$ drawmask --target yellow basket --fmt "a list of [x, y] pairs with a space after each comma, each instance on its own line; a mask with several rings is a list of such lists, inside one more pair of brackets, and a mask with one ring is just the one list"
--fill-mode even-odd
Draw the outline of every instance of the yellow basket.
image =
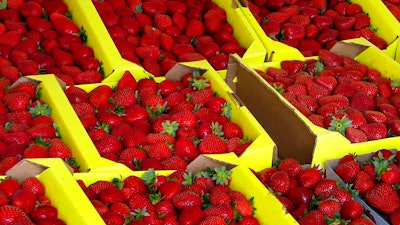
[[29, 78], [40, 81], [39, 86], [41, 89], [41, 100], [45, 101], [49, 105], [52, 110], [52, 117], [54, 121], [58, 126], [60, 135], [64, 143], [71, 149], [73, 157], [75, 158], [80, 167], [80, 171], [87, 172], [97, 168], [105, 168], [118, 170], [119, 169], [127, 169], [127, 168], [110, 160], [103, 158], [101, 158], [94, 145], [91, 141], [89, 136], [80, 121], [62, 89], [58, 79], [53, 74], [48, 74], [44, 75], [37, 75], [29, 76]]
[[[236, 86], [236, 93], [257, 119], [271, 137], [277, 146], [279, 158], [295, 158], [303, 164], [315, 164], [324, 167], [326, 160], [339, 158], [348, 153], [354, 152], [359, 155], [368, 153], [376, 149], [385, 148], [394, 148], [400, 146], [400, 137], [393, 137], [377, 140], [358, 143], [352, 143], [338, 132], [328, 130], [315, 125], [311, 122], [260, 76], [259, 76], [255, 70], [265, 71], [270, 67], [280, 68], [280, 62], [269, 62], [254, 66], [247, 65], [238, 57], [233, 56], [236, 65], [231, 72], [228, 67], [228, 74], [232, 74], [236, 76], [236, 82], [231, 82], [231, 84]], [[382, 76], [394, 79], [399, 78], [400, 65], [386, 54], [373, 46], [367, 48], [356, 56], [355, 60], [381, 72]], [[351, 49], [352, 44], [345, 47]]]
[[[360, 5], [364, 11], [369, 15], [371, 22], [371, 27], [375, 30], [377, 35], [382, 38], [388, 43], [388, 47], [383, 51], [392, 58], [395, 58], [400, 27], [399, 23], [381, 1], [369, 0], [353, 0], [352, 3]], [[297, 49], [277, 41], [273, 40], [267, 36], [253, 15], [249, 8], [244, 6], [246, 4], [240, 4], [241, 0], [237, 0], [243, 13], [262, 42], [267, 50], [268, 54], [268, 61], [280, 61], [288, 59], [301, 59], [305, 57]]]
[[[189, 70], [202, 69], [207, 71], [202, 75], [210, 81], [213, 92], [217, 92], [219, 96], [226, 99], [232, 105], [232, 115], [231, 120], [239, 125], [243, 130], [244, 136], [253, 141], [253, 142], [239, 158], [243, 163], [254, 169], [263, 168], [272, 164], [273, 159], [275, 152], [275, 144], [266, 132], [246, 107], [241, 105], [229, 87], [211, 66], [205, 59], [201, 61], [190, 62], [179, 64], [177, 65], [180, 66], [187, 67]], [[77, 85], [81, 88], [88, 92], [101, 85], [107, 85], [112, 87], [116, 86], [117, 82], [108, 82], [110, 83]], [[213, 155], [210, 157], [217, 158], [222, 157], [222, 160], [230, 159], [223, 155], [230, 155], [228, 154], [224, 154], [220, 155]], [[158, 83], [165, 79], [165, 77], [156, 77], [155, 79]], [[125, 71], [118, 71], [119, 74], [114, 74], [120, 78]], [[139, 77], [143, 77], [139, 73]]]
[[19, 171], [14, 171], [9, 175], [20, 181], [33, 176], [37, 177], [45, 187], [46, 191], [45, 195], [50, 199], [52, 205], [58, 209], [58, 218], [62, 219], [67, 224], [101, 224], [103, 221], [84, 193], [78, 185], [71, 172], [60, 158], [49, 158], [47, 159], [34, 159], [24, 160], [11, 169], [13, 170], [19, 166]]
[[[285, 223], [287, 215], [284, 213], [282, 204], [271, 194], [270, 195], [264, 186], [263, 186], [249, 169], [243, 166], [237, 166], [231, 170], [232, 172], [232, 179], [230, 185], [230, 189], [242, 192], [248, 199], [254, 196], [254, 207], [256, 208], [254, 216], [259, 220], [260, 224], [267, 225], [282, 224], [291, 224], [289, 223]], [[81, 180], [87, 185], [89, 185], [99, 180], [105, 180], [110, 181], [116, 177], [123, 179], [129, 176], [142, 176], [145, 171], [135, 172], [127, 172], [105, 173], [75, 173], [73, 178]], [[172, 171], [156, 171], [156, 174], [161, 175], [168, 175], [172, 173]], [[92, 224], [105, 224], [104, 223], [89, 223]]]

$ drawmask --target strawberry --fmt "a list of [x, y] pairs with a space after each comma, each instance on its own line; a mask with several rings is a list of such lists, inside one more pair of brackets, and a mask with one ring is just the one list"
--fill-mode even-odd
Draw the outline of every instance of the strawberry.
[[296, 177], [298, 173], [302, 170], [301, 164], [296, 160], [291, 158], [287, 158], [289, 159], [285, 159], [280, 162], [277, 168], [281, 170], [283, 170], [287, 172], [289, 176], [289, 177], [294, 178]]
[[319, 203], [317, 210], [321, 212], [326, 216], [332, 218], [334, 218], [335, 213], [341, 213], [341, 203], [334, 199], [326, 199]]
[[23, 157], [26, 158], [48, 158], [49, 155], [48, 154], [46, 147], [40, 144], [34, 144], [30, 146], [24, 150]]
[[384, 124], [378, 123], [370, 123], [362, 125], [361, 124], [360, 128], [363, 132], [364, 131], [368, 138], [368, 140], [374, 140], [386, 138], [388, 136], [388, 132], [387, 128]]
[[39, 3], [35, 2], [26, 2], [18, 8], [19, 13], [24, 17], [41, 17], [43, 13], [43, 9], [41, 5]]
[[354, 180], [357, 174], [361, 169], [360, 164], [356, 161], [347, 161], [337, 165], [337, 166], [335, 169], [336, 174], [346, 183], [352, 183]]
[[400, 206], [400, 199], [396, 191], [391, 186], [391, 185], [384, 183], [379, 183], [370, 190], [371, 191], [366, 192], [365, 197], [366, 201], [372, 206], [381, 212], [390, 214], [391, 213], [395, 212]]
[[2, 205], [4, 206], [0, 206], [0, 222], [6, 224], [28, 223], [27, 224], [31, 223], [31, 221], [27, 213], [26, 213], [21, 209], [16, 206], [10, 205]]
[[364, 92], [357, 92], [351, 97], [350, 102], [350, 106], [355, 109], [362, 111], [367, 110], [374, 110], [375, 108], [375, 106], [373, 98], [366, 93]]
[[45, 223], [46, 222], [55, 224], [59, 224], [61, 225], [65, 222], [57, 218], [58, 214], [58, 210], [54, 206], [46, 204], [47, 205], [40, 205], [36, 207], [31, 211], [29, 215], [32, 220], [35, 221], [39, 222], [40, 221]]
[[72, 54], [68, 52], [58, 48], [52, 48], [51, 53], [51, 54], [54, 58], [56, 61], [57, 65], [61, 67], [64, 66], [70, 66], [74, 65], [74, 59]]
[[56, 138], [54, 138], [50, 140], [50, 145], [48, 149], [49, 156], [51, 157], [55, 157], [60, 158], [64, 160], [70, 159], [72, 157], [72, 153], [70, 148], [60, 139]]
[[16, 31], [9, 31], [1, 35], [0, 36], [0, 44], [3, 44], [10, 47], [16, 47], [22, 39], [22, 35]]
[[355, 179], [354, 180], [354, 186], [353, 186], [355, 190], [359, 191], [360, 195], [362, 195], [362, 197], [365, 193], [373, 188], [375, 183], [373, 179], [369, 174], [364, 171], [359, 171], [356, 175]]
[[25, 109], [29, 106], [32, 99], [31, 99], [30, 95], [24, 92], [15, 92], [17, 93], [10, 92], [12, 93], [7, 93], [3, 98], [3, 100], [6, 106], [7, 106], [9, 110], [13, 111]]
[[399, 136], [400, 134], [400, 120], [398, 119], [391, 119], [393, 120], [388, 120], [387, 125], [389, 130], [389, 134], [396, 135], [394, 136]]
[[51, 14], [50, 15], [50, 20], [57, 31], [58, 32], [63, 35], [71, 35], [71, 34], [75, 35], [79, 35], [81, 31], [80, 30], [78, 26], [71, 20], [67, 17], [62, 14], [58, 13], [59, 12], [55, 12]]
[[289, 179], [289, 175], [284, 171], [276, 171], [276, 172], [272, 174], [268, 183], [268, 186], [276, 193], [284, 194], [289, 191], [289, 183], [290, 183]]
[[199, 21], [201, 20], [193, 19], [191, 19], [187, 21], [185, 28], [185, 34], [190, 37], [195, 37], [200, 36], [204, 34], [204, 30], [205, 30], [203, 22]]
[[135, 91], [134, 89], [130, 87], [125, 87], [127, 88], [122, 88], [117, 90], [110, 95], [111, 100], [115, 105], [119, 105], [124, 107], [138, 103], [137, 102], [137, 100], [135, 96]]
[[44, 195], [45, 193], [45, 187], [37, 177], [30, 177], [26, 179], [22, 182], [22, 188], [28, 190], [32, 192], [36, 195]]
[[203, 138], [199, 145], [199, 149], [200, 153], [204, 154], [208, 154], [223, 153], [227, 152], [227, 146], [225, 142], [218, 137], [212, 134], [209, 134]]
[[10, 196], [10, 203], [15, 206], [23, 210], [24, 212], [29, 213], [34, 209], [36, 202], [37, 199], [34, 193], [28, 190], [23, 189], [19, 189]]
[[203, 218], [205, 216], [203, 211], [200, 207], [196, 206], [188, 206], [190, 207], [185, 207], [179, 215], [178, 218], [179, 224], [196, 224], [200, 222]]
[[81, 84], [96, 83], [100, 83], [103, 78], [101, 73], [95, 70], [87, 70], [77, 74], [74, 78], [74, 82], [77, 84]]
[[297, 176], [296, 178], [299, 183], [300, 186], [308, 188], [312, 188], [322, 179], [322, 175], [320, 171], [317, 168], [313, 167], [301, 171]]
[[368, 141], [368, 138], [364, 131], [361, 130], [357, 128], [352, 127], [348, 127], [345, 132], [345, 137], [351, 141], [351, 143], [356, 143]]
[[361, 30], [361, 29], [369, 27], [371, 25], [370, 18], [367, 14], [363, 13], [358, 13], [353, 16], [357, 19], [356, 20], [353, 26], [353, 29], [357, 30]]
[[363, 113], [368, 123], [384, 123], [384, 125], [387, 121], [387, 118], [385, 114], [381, 112], [373, 110], [365, 110]]

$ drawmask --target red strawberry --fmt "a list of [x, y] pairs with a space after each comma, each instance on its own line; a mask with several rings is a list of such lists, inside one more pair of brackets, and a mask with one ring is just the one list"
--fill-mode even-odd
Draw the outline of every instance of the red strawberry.
[[78, 26], [70, 19], [62, 14], [55, 12], [51, 14], [50, 15], [50, 20], [57, 31], [58, 32], [63, 35], [69, 35], [73, 34], [74, 35], [78, 35], [80, 34], [80, 30]]
[[379, 183], [370, 190], [371, 191], [366, 192], [365, 197], [368, 203], [381, 212], [390, 214], [391, 213], [395, 212], [396, 210], [400, 208], [400, 199], [398, 194], [397, 193], [390, 184], [383, 183]]
[[321, 49], [318, 54], [320, 61], [324, 63], [324, 65], [329, 66], [339, 66], [343, 65], [343, 58], [327, 50]]
[[209, 134], [203, 138], [199, 145], [199, 149], [200, 153], [205, 154], [227, 153], [227, 146], [225, 142], [218, 137], [212, 134]]
[[357, 174], [361, 169], [360, 164], [356, 161], [347, 161], [337, 165], [337, 166], [335, 169], [336, 174], [346, 183], [350, 183], [353, 182]]
[[312, 188], [322, 179], [322, 175], [320, 171], [317, 168], [313, 167], [301, 171], [298, 175], [297, 177], [297, 181], [298, 181], [300, 186], [308, 188]]
[[103, 78], [102, 74], [99, 72], [95, 70], [87, 70], [77, 74], [74, 78], [74, 80], [76, 84], [85, 84], [96, 83], [100, 83]]
[[13, 111], [25, 109], [29, 106], [31, 101], [31, 96], [30, 98], [29, 94], [22, 92], [18, 92], [16, 93], [7, 93], [3, 98], [3, 100], [5, 104], [8, 108], [9, 110]]
[[203, 22], [199, 21], [201, 20], [193, 19], [191, 19], [187, 21], [185, 29], [185, 34], [190, 37], [195, 37], [200, 36], [204, 34], [204, 30], [205, 30]]
[[25, 212], [28, 213], [32, 211], [34, 209], [36, 202], [37, 199], [34, 193], [28, 190], [23, 189], [19, 189], [10, 196], [10, 203], [15, 206], [16, 206], [21, 209]]
[[373, 179], [369, 174], [364, 171], [359, 171], [356, 176], [354, 180], [354, 189], [358, 191], [359, 191], [360, 195], [362, 195], [362, 196], [368, 191], [372, 189], [375, 183]]
[[352, 127], [348, 127], [345, 132], [345, 137], [351, 141], [351, 143], [356, 143], [368, 141], [368, 138], [364, 131], [361, 130], [357, 128]]
[[268, 185], [275, 193], [279, 193], [283, 195], [287, 192], [289, 191], [290, 185], [289, 176], [287, 172], [285, 171], [276, 171], [276, 172], [272, 174], [269, 180]]
[[45, 187], [40, 180], [36, 177], [30, 177], [26, 179], [25, 179], [22, 184], [22, 188], [28, 190], [32, 192], [36, 195], [44, 195], [45, 193]]
[[0, 218], [1, 218], [0, 222], [4, 224], [9, 224], [26, 223], [28, 224], [32, 222], [29, 217], [27, 213], [26, 213], [18, 207], [17, 206], [9, 205], [4, 205], [0, 207]]
[[340, 214], [341, 212], [341, 203], [334, 199], [325, 199], [327, 200], [323, 200], [318, 206], [317, 210], [321, 212], [326, 216], [332, 218], [334, 218], [335, 213], [339, 212]]
[[196, 224], [200, 222], [203, 218], [205, 216], [203, 211], [200, 207], [196, 206], [188, 206], [190, 207], [185, 207], [178, 217], [179, 224]]
[[72, 153], [70, 148], [60, 139], [56, 138], [54, 138], [50, 140], [50, 145], [48, 149], [49, 155], [51, 157], [55, 157], [60, 158], [64, 160], [66, 160], [72, 157]]
[[368, 140], [375, 140], [380, 139], [387, 138], [388, 134], [388, 132], [387, 128], [384, 124], [378, 123], [369, 123], [367, 124], [361, 125], [360, 128], [363, 132], [364, 131], [368, 138]]

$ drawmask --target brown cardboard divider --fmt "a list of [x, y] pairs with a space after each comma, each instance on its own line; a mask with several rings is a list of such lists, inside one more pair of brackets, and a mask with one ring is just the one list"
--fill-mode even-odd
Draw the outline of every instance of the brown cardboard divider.
[[208, 168], [212, 169], [217, 168], [224, 167], [227, 169], [225, 170], [230, 170], [236, 167], [237, 165], [235, 164], [226, 162], [211, 158], [211, 157], [201, 154], [203, 155], [200, 155], [187, 165], [187, 166], [186, 170], [191, 172], [195, 174]]
[[[261, 79], [263, 79], [254, 71], [249, 69], [236, 57], [231, 55], [229, 67], [226, 81], [231, 87], [239, 98], [250, 111], [271, 137], [276, 144], [279, 158], [294, 158], [303, 164], [311, 163], [316, 142], [316, 136], [303, 121], [294, 112], [294, 108], [283, 102], [278, 93], [271, 90], [266, 85]], [[236, 82], [232, 81], [236, 76]]]

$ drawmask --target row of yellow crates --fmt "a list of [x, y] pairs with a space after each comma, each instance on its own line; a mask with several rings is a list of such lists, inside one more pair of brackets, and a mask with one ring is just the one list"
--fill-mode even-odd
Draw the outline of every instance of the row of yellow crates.
[[[247, 151], [240, 157], [244, 163], [256, 170], [270, 166], [278, 154], [280, 158], [294, 157], [303, 163], [321, 164], [323, 166], [325, 160], [339, 157], [348, 152], [368, 152], [379, 147], [393, 148], [399, 145], [399, 138], [396, 137], [356, 144], [352, 144], [345, 138], [338, 133], [326, 130], [316, 126], [311, 123], [255, 74], [254, 69], [260, 69], [265, 71], [268, 67], [279, 67], [279, 62], [265, 62], [263, 57], [269, 52], [261, 47], [258, 40], [248, 26], [239, 23], [237, 36], [242, 37], [243, 41], [248, 41], [248, 53], [254, 57], [232, 57], [231, 66], [227, 71], [215, 71], [206, 60], [196, 62], [184, 63], [190, 67], [206, 69], [204, 75], [214, 83], [213, 90], [231, 102], [234, 107], [232, 120], [238, 123], [243, 127], [245, 135], [254, 141]], [[100, 157], [93, 144], [54, 77], [46, 75], [32, 76], [32, 78], [40, 80], [43, 92], [42, 99], [50, 104], [54, 111], [53, 116], [60, 129], [61, 135], [65, 142], [69, 144], [82, 171], [89, 171], [123, 166]], [[101, 59], [106, 59], [104, 64], [109, 66], [109, 75], [103, 82], [113, 87], [127, 69], [139, 80], [150, 75], [140, 67], [117, 57], [119, 55], [111, 41], [107, 41], [107, 35], [102, 35], [102, 31], [106, 32], [104, 27], [100, 26], [101, 22], [90, 1], [80, 1], [76, 4], [72, 4], [72, 1], [66, 1], [77, 21], [82, 21], [81, 25], [86, 27], [89, 37], [89, 45], [96, 46]], [[356, 56], [356, 60], [378, 70], [387, 77], [396, 78], [399, 65], [388, 53], [371, 46]], [[228, 15], [233, 14], [232, 18], [238, 18], [246, 8], [236, 8], [228, 4], [223, 6], [227, 11]], [[225, 73], [237, 75], [235, 81], [236, 87], [233, 91], [219, 76], [225, 77]], [[100, 84], [81, 85], [87, 92]], [[285, 60], [296, 59], [296, 55], [286, 54]], [[75, 13], [84, 8], [89, 13]], [[243, 38], [248, 33], [253, 39]], [[237, 23], [245, 20], [234, 20], [233, 24]], [[280, 50], [276, 47], [275, 52]], [[362, 1], [361, 5], [367, 3]], [[240, 98], [242, 102], [236, 100]]]
[[[279, 61], [290, 58], [293, 59], [300, 59], [304, 57], [299, 50], [272, 39], [266, 35], [248, 7], [246, 1], [230, 1], [212, 0], [226, 11], [227, 21], [233, 28], [233, 34], [240, 45], [247, 50], [241, 58], [246, 62], [252, 64], [257, 64], [270, 61]], [[143, 71], [150, 74], [141, 67], [134, 63], [122, 58], [93, 4], [90, 0], [81, 1], [65, 0], [73, 17], [73, 21], [79, 26], [84, 28], [88, 36], [87, 45], [94, 49], [95, 57], [101, 60], [105, 75], [104, 82], [114, 82], [119, 78], [114, 78], [113, 72], [117, 69], [126, 67]], [[366, 14], [370, 17], [371, 23], [371, 29], [375, 31], [377, 35], [385, 40], [388, 44], [387, 48], [383, 50], [386, 54], [397, 61], [400, 61], [399, 54], [398, 38], [400, 29], [400, 24], [381, 1], [375, 1], [371, 0], [365, 1], [358, 1], [352, 1], [352, 3], [360, 5]], [[218, 71], [223, 77], [227, 71]]]

